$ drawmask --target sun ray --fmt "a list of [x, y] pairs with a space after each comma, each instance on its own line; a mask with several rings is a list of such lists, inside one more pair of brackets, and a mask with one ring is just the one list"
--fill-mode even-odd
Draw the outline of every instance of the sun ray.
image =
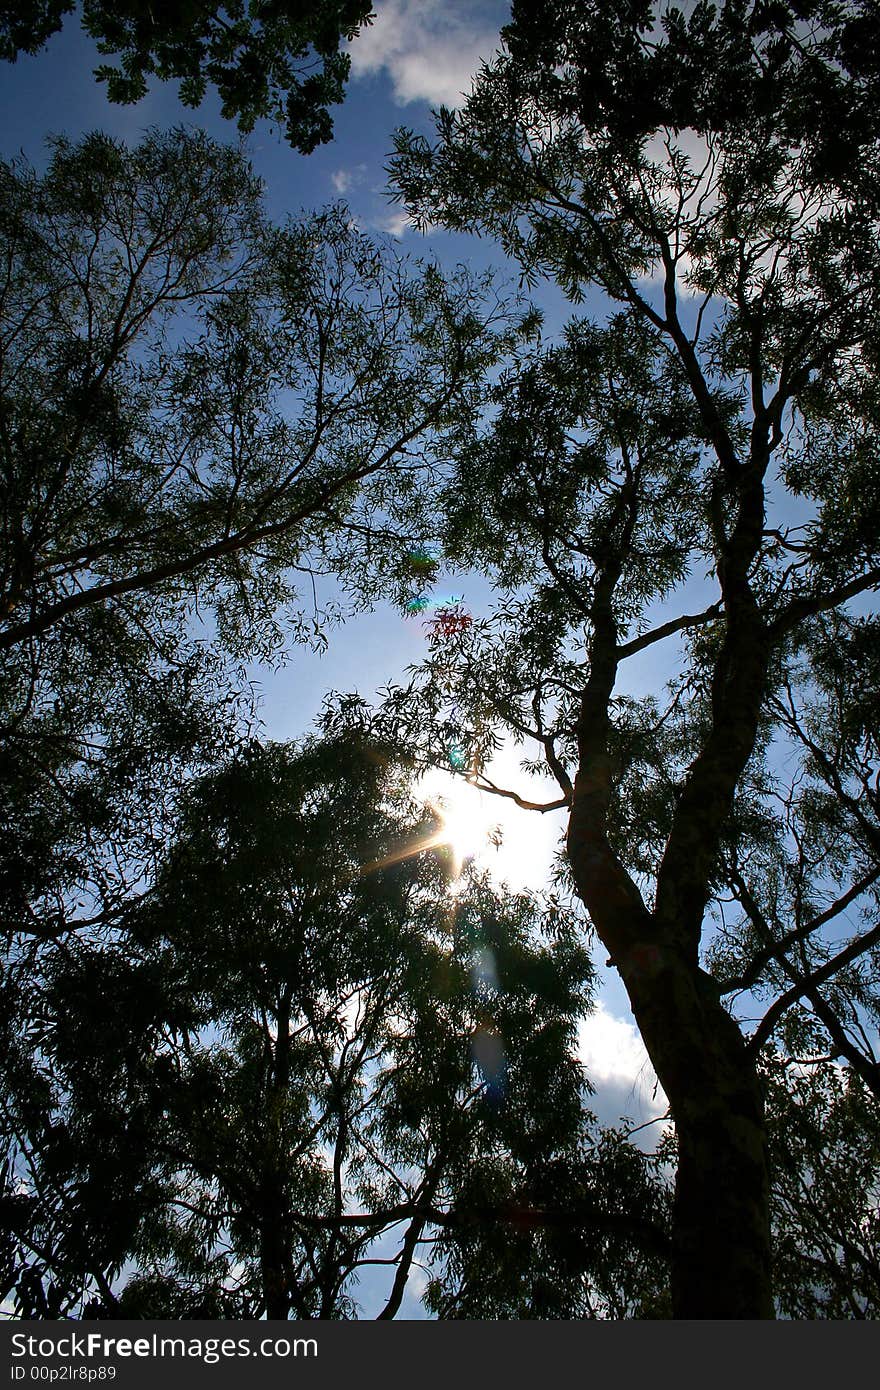
[[362, 866], [361, 873], [368, 873], [380, 869], [389, 867], [404, 860], [437, 847], [448, 843], [442, 827], [437, 831], [408, 842], [383, 857]]
[[483, 796], [469, 785], [451, 781], [449, 791], [429, 799], [426, 804], [439, 823], [436, 830], [404, 844], [381, 858], [363, 866], [361, 872], [366, 873], [391, 866], [413, 856], [440, 847], [448, 847], [451, 855], [451, 870], [450, 891], [455, 892], [460, 883], [465, 863], [470, 859], [478, 858], [489, 845], [498, 843], [497, 827], [489, 824], [490, 818], [483, 803]]

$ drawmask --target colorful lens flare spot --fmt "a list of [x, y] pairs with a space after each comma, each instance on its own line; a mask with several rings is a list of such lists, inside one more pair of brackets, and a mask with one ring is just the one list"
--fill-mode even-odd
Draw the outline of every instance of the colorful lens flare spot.
[[416, 615], [420, 614], [429, 608], [432, 602], [430, 598], [426, 595], [418, 595], [406, 602], [405, 611], [409, 614]]
[[450, 765], [456, 770], [462, 770], [466, 767], [467, 759], [466, 752], [462, 746], [456, 743], [450, 743], [447, 748], [447, 754]]
[[425, 625], [434, 638], [445, 638], [455, 636], [467, 630], [472, 625], [473, 620], [469, 612], [459, 605], [447, 606], [437, 608]]
[[406, 559], [411, 570], [419, 574], [432, 574], [439, 566], [439, 553], [426, 546], [418, 546], [407, 552]]

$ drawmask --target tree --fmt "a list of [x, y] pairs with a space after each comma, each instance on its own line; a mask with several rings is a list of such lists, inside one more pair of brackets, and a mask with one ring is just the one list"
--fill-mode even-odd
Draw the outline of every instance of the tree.
[[[153, 133], [133, 152], [98, 134], [74, 145], [59, 139], [44, 177], [19, 163], [4, 168], [2, 189], [3, 335], [0, 362], [0, 663], [0, 753], [5, 769], [4, 925], [11, 929], [66, 930], [105, 911], [107, 872], [115, 896], [124, 862], [136, 883], [165, 835], [155, 800], [141, 798], [162, 760], [210, 750], [205, 706], [218, 708], [213, 746], [235, 738], [236, 661], [279, 657], [286, 639], [324, 641], [323, 575], [333, 574], [354, 604], [367, 598], [376, 577], [405, 570], [407, 495], [479, 402], [481, 376], [513, 325], [482, 284], [463, 273], [445, 283], [432, 266], [411, 267], [356, 229], [341, 206], [277, 228], [262, 214], [259, 185], [243, 157], [199, 135]], [[124, 818], [146, 832], [137, 848], [122, 826]]]
[[273, 1318], [352, 1317], [358, 1275], [371, 1266], [389, 1268], [385, 1319], [397, 1314], [414, 1263], [426, 1257], [435, 1266], [430, 1301], [445, 1316], [579, 1316], [603, 1303], [633, 1305], [661, 1296], [665, 1284], [666, 1198], [649, 1161], [615, 1135], [599, 1133], [584, 1106], [587, 1085], [572, 1050], [577, 1021], [588, 1005], [593, 971], [570, 916], [551, 900], [502, 894], [474, 874], [449, 894], [450, 867], [436, 819], [426, 823], [389, 751], [350, 737], [337, 744], [250, 745], [228, 766], [191, 787], [181, 830], [156, 879], [113, 941], [78, 938], [67, 953], [47, 947], [25, 1014], [8, 1038], [3, 1111], [18, 1189], [5, 1198], [13, 1243], [7, 1280], [22, 1315]]
[[[478, 313], [485, 287], [463, 274], [445, 283], [431, 265], [414, 271], [355, 229], [342, 205], [284, 228], [269, 228], [260, 214], [258, 186], [244, 159], [201, 135], [152, 135], [133, 153], [98, 135], [75, 147], [59, 140], [44, 180], [18, 166], [5, 171], [7, 277], [3, 305], [8, 335], [2, 384], [6, 486], [3, 650], [11, 649], [60, 625], [71, 615], [133, 593], [186, 593], [213, 605], [225, 634], [237, 631], [246, 579], [252, 579], [251, 628], [286, 594], [276, 576], [320, 547], [318, 518], [337, 520], [354, 546], [369, 514], [411, 485], [428, 436], [440, 453], [462, 407], [473, 405], [474, 385], [503, 343], [494, 333], [504, 316], [497, 303]], [[249, 550], [259, 550], [268, 603], [259, 604], [254, 571], [241, 570]], [[363, 501], [360, 487], [371, 478], [386, 484]]]
[[[372, 18], [371, 0], [311, 0], [306, 4], [280, 0], [232, 0], [229, 4], [181, 3], [159, 5], [127, 0], [112, 5], [103, 0], [84, 0], [81, 24], [103, 55], [119, 55], [118, 67], [103, 62], [94, 70], [112, 102], [130, 105], [146, 96], [149, 77], [179, 81], [181, 101], [190, 108], [200, 106], [209, 83], [218, 90], [223, 117], [236, 120], [241, 131], [251, 131], [257, 119], [276, 119], [292, 146], [305, 154], [332, 138], [332, 121], [327, 108], [342, 101], [351, 60], [339, 51], [341, 38], [351, 40]], [[75, 6], [68, 0], [32, 0], [28, 3], [0, 6], [0, 57], [13, 62], [21, 52], [33, 54], [41, 50]]]
[[[876, 1319], [880, 1310], [880, 1230], [878, 1226], [878, 1181], [880, 1177], [880, 1136], [877, 1103], [856, 1073], [841, 1066], [777, 1055], [767, 1058], [765, 1076], [771, 1153], [774, 1247], [774, 1291], [782, 1315], [792, 1318]], [[825, 1042], [822, 1029], [808, 1013], [797, 1011], [796, 1024], [801, 1051], [819, 1057]]]
[[[876, 71], [871, 4], [697, 4], [688, 16], [666, 5], [516, 4], [502, 55], [482, 72], [462, 110], [439, 112], [437, 144], [401, 132], [393, 176], [417, 219], [494, 236], [534, 284], [544, 275], [598, 317], [573, 319], [559, 345], [536, 349], [524, 372], [497, 390], [495, 422], [463, 457], [445, 497], [444, 544], [451, 561], [491, 568], [508, 592], [494, 618], [452, 638], [387, 714], [399, 729], [418, 693], [424, 730], [426, 707], [470, 749], [469, 775], [479, 784], [530, 805], [522, 790], [492, 787], [482, 772], [501, 728], [532, 742], [561, 790], [543, 809], [568, 807], [567, 858], [572, 880], [622, 981], [675, 1119], [678, 1160], [673, 1228], [672, 1294], [676, 1317], [773, 1316], [767, 1131], [757, 1057], [795, 1004], [812, 1006], [834, 1052], [877, 1077], [869, 1030], [876, 1025], [877, 694], [846, 686], [846, 662], [876, 661], [876, 623], [853, 603], [880, 580], [876, 526], [878, 292]], [[677, 637], [666, 706], [621, 687], [629, 661]], [[774, 1000], [750, 1042], [722, 997], [745, 987]], [[435, 678], [440, 667], [458, 673], [452, 704]], [[422, 736], [425, 757], [442, 758], [441, 743]]]

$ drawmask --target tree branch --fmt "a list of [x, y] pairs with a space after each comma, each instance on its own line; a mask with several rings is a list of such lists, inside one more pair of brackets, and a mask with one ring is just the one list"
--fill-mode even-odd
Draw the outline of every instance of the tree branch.
[[617, 651], [618, 660], [622, 661], [671, 635], [691, 627], [700, 626], [711, 621], [722, 612], [722, 604], [720, 600], [699, 614], [685, 614], [664, 624], [653, 630], [618, 646]]
[[826, 610], [837, 607], [859, 594], [880, 585], [880, 568], [874, 568], [863, 575], [855, 578], [824, 594], [794, 599], [769, 625], [770, 639], [777, 640], [785, 635], [804, 619]]
[[[804, 940], [841, 913], [880, 877], [880, 865], [860, 879], [826, 909], [801, 926], [790, 931], [780, 938], [769, 941], [767, 946], [753, 957], [745, 971], [740, 975], [719, 982], [719, 990], [723, 994], [750, 988], [759, 978], [764, 966], [774, 959], [780, 959], [788, 947]], [[738, 891], [737, 895], [753, 921], [757, 923], [756, 917], [742, 893]], [[768, 936], [773, 937], [769, 925], [765, 923]], [[757, 913], [757, 904], [751, 899]], [[744, 882], [740, 880], [744, 889]]]
[[880, 924], [874, 929], [852, 942], [817, 971], [804, 977], [773, 1004], [762, 1020], [749, 1042], [748, 1049], [753, 1056], [758, 1053], [785, 1012], [811, 989], [816, 988], [830, 979], [841, 969], [864, 954], [874, 946], [880, 944]]

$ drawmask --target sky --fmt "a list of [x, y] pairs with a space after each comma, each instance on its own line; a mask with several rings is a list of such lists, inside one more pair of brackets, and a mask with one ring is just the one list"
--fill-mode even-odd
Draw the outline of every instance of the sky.
[[[351, 44], [352, 76], [344, 103], [333, 111], [335, 139], [307, 157], [295, 153], [267, 123], [261, 123], [243, 144], [265, 184], [267, 211], [277, 219], [344, 198], [362, 227], [394, 238], [403, 250], [433, 255], [450, 265], [464, 260], [479, 270], [499, 260], [491, 244], [434, 229], [426, 239], [407, 226], [404, 212], [388, 196], [386, 168], [394, 129], [401, 125], [430, 134], [432, 106], [458, 104], [481, 60], [490, 59], [509, 8], [496, 0], [377, 0], [375, 22]], [[154, 83], [146, 99], [134, 107], [112, 106], [91, 74], [99, 55], [72, 16], [40, 55], [0, 65], [0, 150], [6, 159], [20, 155], [39, 168], [46, 159], [46, 136], [62, 133], [73, 139], [99, 128], [133, 145], [149, 126], [198, 125], [217, 138], [239, 142], [236, 126], [223, 120], [213, 92], [195, 112], [179, 105], [174, 85]], [[363, 615], [330, 634], [329, 650], [322, 656], [301, 649], [281, 672], [253, 671], [262, 695], [265, 733], [278, 740], [307, 733], [328, 690], [358, 690], [367, 698], [426, 654], [423, 625], [387, 608]], [[582, 1026], [579, 1052], [598, 1091], [591, 1106], [603, 1122], [615, 1123], [622, 1114], [641, 1125], [664, 1113], [665, 1103], [628, 1009], [625, 994], [614, 973], [601, 968], [599, 1008]], [[564, 824], [559, 813], [541, 817], [475, 792], [475, 820], [502, 827], [502, 844], [496, 851], [487, 844], [480, 860], [515, 889], [542, 887]], [[454, 581], [475, 615], [488, 611], [489, 585], [474, 576]], [[663, 679], [653, 657], [631, 673], [640, 689], [656, 689]], [[507, 748], [494, 771], [500, 785], [509, 785], [520, 754]], [[424, 785], [425, 796], [454, 795], [439, 775]], [[560, 322], [560, 304], [549, 297], [542, 305], [551, 324]], [[401, 1315], [420, 1316], [414, 1288], [410, 1290]]]

